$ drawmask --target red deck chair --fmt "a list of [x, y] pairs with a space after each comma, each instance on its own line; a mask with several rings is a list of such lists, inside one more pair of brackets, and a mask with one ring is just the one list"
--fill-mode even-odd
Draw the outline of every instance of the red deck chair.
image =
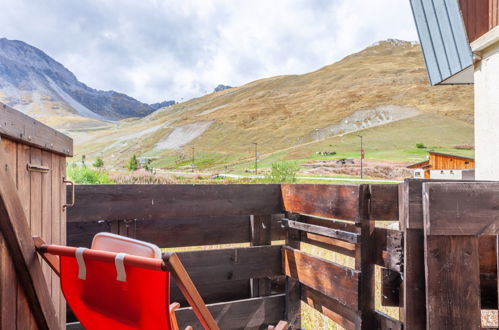
[[173, 303], [169, 311], [169, 298], [170, 272], [205, 329], [219, 329], [216, 323], [175, 253], [161, 255], [159, 248], [152, 244], [108, 233], [99, 233], [94, 238], [91, 249], [80, 248], [43, 244], [40, 238], [35, 238], [37, 250], [60, 277], [62, 290], [69, 305], [82, 325], [89, 330], [110, 329], [114, 330], [143, 329], [179, 329], [173, 311], [180, 306]]

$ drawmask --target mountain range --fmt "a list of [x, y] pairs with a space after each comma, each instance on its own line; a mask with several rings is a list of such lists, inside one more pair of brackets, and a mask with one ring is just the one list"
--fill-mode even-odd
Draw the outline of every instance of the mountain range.
[[132, 117], [143, 117], [164, 106], [175, 104], [174, 100], [152, 105], [143, 103], [122, 93], [114, 91], [103, 91], [94, 89], [79, 81], [76, 76], [61, 64], [50, 57], [42, 51], [24, 42], [2, 38], [0, 42], [0, 101], [43, 121], [48, 124], [60, 128], [100, 126], [103, 122], [114, 121]]
[[426, 157], [425, 150], [415, 148], [419, 143], [444, 152], [460, 153], [453, 146], [461, 144], [473, 144], [473, 90], [471, 86], [443, 86], [433, 87], [429, 85], [420, 46], [416, 43], [397, 40], [385, 40], [372, 45], [337, 62], [310, 73], [272, 77], [251, 82], [241, 86], [223, 90], [158, 110], [145, 117], [107, 126], [97, 130], [68, 131], [75, 140], [77, 154], [91, 157], [102, 156], [106, 164], [120, 167], [133, 154], [154, 159], [153, 166], [163, 168], [180, 168], [190, 166], [192, 154], [194, 150], [197, 168], [252, 167], [254, 162], [254, 149], [257, 142], [261, 166], [280, 160], [313, 158], [317, 152], [335, 151], [338, 157], [358, 157], [359, 134], [363, 135], [366, 158], [410, 162], [415, 162]]

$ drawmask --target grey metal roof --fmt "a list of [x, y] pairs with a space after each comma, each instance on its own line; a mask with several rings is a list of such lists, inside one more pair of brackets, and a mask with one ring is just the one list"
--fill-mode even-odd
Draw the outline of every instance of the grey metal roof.
[[458, 1], [459, 0], [410, 0], [411, 6], [419, 37], [427, 69], [430, 82], [432, 85], [443, 84], [460, 84], [473, 82], [473, 59]]

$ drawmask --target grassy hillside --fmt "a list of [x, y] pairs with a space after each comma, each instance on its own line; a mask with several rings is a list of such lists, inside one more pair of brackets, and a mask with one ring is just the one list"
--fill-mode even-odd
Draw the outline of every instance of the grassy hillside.
[[309, 159], [317, 151], [337, 151], [336, 157], [358, 157], [359, 131], [364, 137], [367, 158], [411, 162], [425, 157], [424, 150], [414, 148], [416, 143], [422, 143], [437, 150], [455, 152], [451, 146], [459, 144], [473, 144], [473, 95], [471, 86], [429, 86], [419, 46], [407, 42], [385, 41], [349, 56], [338, 62], [307, 74], [274, 77], [260, 80], [235, 88], [211, 94], [163, 109], [139, 120], [130, 120], [99, 129], [70, 131], [75, 140], [77, 155], [85, 154], [90, 159], [102, 154], [106, 163], [119, 166], [133, 154], [155, 157], [154, 167], [177, 168], [191, 164], [192, 147], [195, 151], [197, 168], [222, 168], [226, 165], [235, 166], [250, 166], [254, 151], [253, 141], [258, 143], [262, 166], [278, 159]]

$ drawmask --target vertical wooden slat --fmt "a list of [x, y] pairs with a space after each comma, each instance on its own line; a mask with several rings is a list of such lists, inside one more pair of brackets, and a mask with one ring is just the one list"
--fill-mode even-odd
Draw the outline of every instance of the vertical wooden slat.
[[[17, 300], [17, 280], [13, 264], [5, 241], [1, 232], [0, 233], [0, 329], [4, 329], [8, 330], [16, 328]], [[4, 139], [0, 139], [0, 148], [4, 148], [6, 154], [8, 158], [8, 168], [3, 170], [7, 170], [16, 182], [17, 180], [17, 144], [11, 141]]]
[[[464, 235], [460, 236], [446, 235], [443, 228], [438, 235], [430, 235], [432, 224], [440, 222], [439, 215], [435, 210], [441, 211], [446, 205], [442, 200], [455, 199], [455, 195], [441, 193], [432, 195], [431, 186], [436, 186], [440, 183], [424, 183], [422, 191], [425, 241], [424, 253], [425, 257], [426, 301], [427, 309], [427, 329], [481, 329], [480, 283], [479, 238], [475, 235]], [[456, 222], [449, 226], [449, 234], [457, 225], [458, 229], [462, 219], [456, 219]], [[464, 210], [456, 209], [456, 215]], [[450, 185], [444, 182], [439, 185]], [[439, 196], [440, 202], [435, 198]]]
[[[41, 197], [41, 236], [44, 241], [50, 244], [53, 244], [52, 235], [52, 223], [53, 219], [52, 214], [52, 196], [51, 177], [51, 173], [49, 169], [49, 173], [41, 173], [41, 191], [40, 189]], [[48, 264], [42, 261], [42, 269], [52, 297], [52, 272]], [[51, 154], [46, 151], [42, 151], [41, 156], [41, 165], [48, 168], [52, 170]]]
[[[57, 180], [60, 187], [60, 204], [58, 208], [60, 216], [59, 220], [60, 222], [60, 245], [66, 245], [67, 232], [66, 229], [66, 218], [67, 214], [66, 209], [61, 206], [66, 204], [66, 186], [63, 181], [66, 176], [66, 158], [62, 156], [59, 156], [59, 177]], [[64, 325], [66, 322], [66, 303], [64, 298], [61, 293], [61, 300], [59, 316], [60, 323]]]
[[374, 312], [375, 308], [375, 270], [374, 266], [375, 262], [375, 251], [374, 236], [375, 222], [369, 218], [369, 202], [370, 194], [369, 185], [359, 185], [358, 206], [357, 210], [360, 221], [358, 230], [361, 235], [361, 242], [358, 246], [355, 265], [357, 270], [362, 271], [361, 276], [359, 290], [359, 308], [361, 315], [361, 329], [375, 329], [377, 326]]
[[427, 329], [454, 329], [459, 330], [480, 329], [481, 325], [480, 298], [480, 282], [479, 269], [478, 238], [471, 236], [445, 236], [426, 236], [425, 241], [426, 282], [427, 298]]
[[[290, 277], [286, 277], [285, 289], [286, 295], [286, 313], [285, 318], [289, 323], [290, 329], [301, 329], [301, 287], [300, 282]], [[296, 249], [300, 249], [301, 245], [300, 240], [300, 232], [295, 229], [289, 229], [287, 232], [286, 245]], [[286, 215], [288, 219], [298, 221], [300, 216], [296, 214], [289, 213]]]
[[[416, 191], [410, 188], [410, 183], [407, 181], [399, 185], [399, 217], [401, 225], [404, 231], [404, 263], [403, 274], [404, 272], [403, 300], [401, 313], [406, 329], [413, 330], [424, 330], [426, 327], [426, 307], [425, 288], [424, 267], [424, 233], [423, 229], [417, 228], [409, 228], [411, 223], [418, 222], [412, 217], [418, 217], [422, 212], [411, 212], [414, 201], [421, 199], [421, 190]], [[419, 191], [419, 196], [415, 195]]]
[[[31, 234], [39, 236], [42, 234], [42, 198], [41, 194], [42, 190], [42, 173], [38, 172], [29, 172], [30, 180], [30, 216], [29, 218]], [[34, 165], [41, 165], [42, 162], [41, 157], [41, 150], [32, 146], [30, 149], [30, 163]], [[37, 326], [33, 319], [30, 323], [31, 329], [37, 329]], [[39, 257], [40, 261], [42, 259]]]
[[[60, 231], [61, 223], [61, 215], [60, 210], [62, 206], [61, 197], [61, 180], [59, 160], [60, 156], [51, 153], [50, 175], [51, 195], [51, 214], [52, 218], [51, 233], [51, 237], [53, 244], [62, 244]], [[64, 324], [62, 320], [63, 316], [61, 314], [61, 301], [63, 298], [60, 289], [60, 281], [58, 276], [54, 273], [52, 273], [52, 282], [51, 284], [52, 298], [54, 302], [54, 307], [59, 314], [59, 319], [61, 323], [61, 327], [63, 328]]]
[[[30, 147], [23, 144], [18, 144], [17, 177], [17, 190], [29, 225], [30, 225], [31, 203], [31, 183], [30, 174], [27, 170], [27, 165], [30, 161]], [[17, 329], [30, 329], [35, 323], [31, 312], [29, 308], [29, 304], [23, 289], [20, 284], [18, 284], [17, 313]]]
[[[251, 237], [251, 246], [271, 245], [271, 225], [272, 215], [250, 215]], [[251, 279], [252, 297], [267, 296], [271, 294], [271, 281], [268, 277], [264, 279]]]

